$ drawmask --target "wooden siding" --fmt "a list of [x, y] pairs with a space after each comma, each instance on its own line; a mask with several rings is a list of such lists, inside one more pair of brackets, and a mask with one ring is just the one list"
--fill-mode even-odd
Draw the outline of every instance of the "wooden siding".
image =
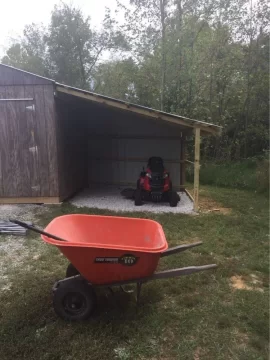
[[[23, 73], [17, 70], [6, 67], [0, 65], [0, 99], [5, 101], [0, 101], [0, 198], [19, 198], [58, 197], [58, 181], [56, 148], [55, 125], [53, 85], [47, 81], [47, 84], [39, 84], [42, 79], [36, 78], [32, 75]], [[32, 100], [22, 100], [24, 99], [34, 99]], [[17, 101], [13, 99], [22, 99]]]
[[75, 108], [66, 102], [57, 99], [55, 102], [57, 125], [57, 141], [58, 163], [59, 185], [59, 195], [62, 200], [70, 196], [82, 188], [87, 186], [87, 129], [79, 109]]

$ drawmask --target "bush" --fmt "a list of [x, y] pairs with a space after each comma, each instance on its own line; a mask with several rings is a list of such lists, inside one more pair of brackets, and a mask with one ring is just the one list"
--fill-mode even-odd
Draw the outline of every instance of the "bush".
[[[201, 164], [200, 175], [200, 183], [203, 184], [214, 185], [218, 186], [252, 190], [260, 192], [269, 192], [269, 159], [264, 157], [259, 158], [251, 158], [233, 162], [205, 162]], [[194, 170], [192, 165], [187, 167], [187, 180], [193, 182]]]

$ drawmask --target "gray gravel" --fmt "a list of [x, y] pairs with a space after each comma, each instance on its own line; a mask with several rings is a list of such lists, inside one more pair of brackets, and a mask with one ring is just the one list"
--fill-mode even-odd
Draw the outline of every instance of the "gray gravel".
[[85, 207], [102, 209], [106, 209], [118, 212], [135, 212], [133, 211], [141, 212], [164, 213], [176, 213], [193, 214], [193, 203], [187, 195], [183, 192], [179, 192], [181, 199], [177, 206], [178, 207], [170, 207], [168, 203], [154, 203], [148, 202], [141, 206], [135, 206], [133, 200], [123, 198], [120, 193], [123, 188], [121, 187], [109, 186], [96, 188], [86, 189], [79, 193], [71, 199], [70, 198], [70, 203], [78, 207]]
[[23, 221], [33, 221], [35, 216], [44, 212], [48, 210], [47, 209], [45, 205], [25, 204], [14, 204], [10, 205], [6, 204], [8, 205], [0, 205], [0, 220], [9, 220], [10, 218], [17, 219]]

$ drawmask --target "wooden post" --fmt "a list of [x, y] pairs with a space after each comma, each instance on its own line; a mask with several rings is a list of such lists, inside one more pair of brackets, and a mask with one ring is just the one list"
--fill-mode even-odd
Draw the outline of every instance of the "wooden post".
[[194, 173], [194, 211], [196, 211], [197, 212], [199, 208], [199, 181], [200, 161], [200, 128], [195, 128], [195, 154]]
[[186, 163], [185, 159], [186, 155], [186, 148], [185, 139], [186, 137], [184, 133], [182, 133], [180, 148], [180, 191], [184, 191], [185, 189], [185, 183], [186, 167]]

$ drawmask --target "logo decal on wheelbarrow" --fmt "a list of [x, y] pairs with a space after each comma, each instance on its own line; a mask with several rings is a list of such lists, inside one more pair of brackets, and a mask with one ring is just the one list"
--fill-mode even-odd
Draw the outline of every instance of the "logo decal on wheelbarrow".
[[120, 257], [99, 257], [95, 258], [95, 263], [104, 263], [117, 264], [121, 264], [127, 266], [131, 266], [136, 264], [139, 258], [131, 254], [126, 254]]

